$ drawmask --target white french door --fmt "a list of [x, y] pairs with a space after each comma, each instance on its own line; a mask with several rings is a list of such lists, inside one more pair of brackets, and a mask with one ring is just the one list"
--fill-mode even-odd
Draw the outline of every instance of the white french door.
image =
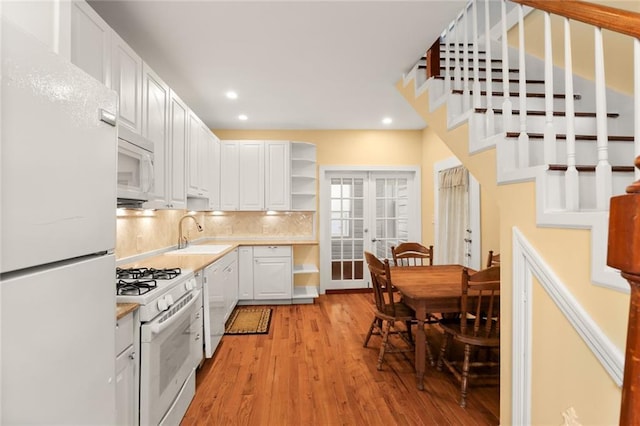
[[321, 292], [330, 289], [343, 289], [366, 288], [370, 286], [370, 278], [364, 259], [364, 251], [370, 251], [380, 258], [391, 258], [390, 248], [402, 241], [419, 241], [421, 233], [420, 202], [420, 193], [416, 183], [416, 171], [374, 171], [326, 170], [321, 181], [321, 198], [320, 202], [321, 218], [320, 240], [321, 248]]

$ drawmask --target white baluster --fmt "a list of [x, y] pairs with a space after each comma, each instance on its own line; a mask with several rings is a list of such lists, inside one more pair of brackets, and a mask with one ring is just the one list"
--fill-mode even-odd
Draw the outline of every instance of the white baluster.
[[491, 54], [490, 21], [489, 0], [485, 0], [485, 62], [486, 94], [487, 103], [486, 120], [486, 137], [494, 135], [495, 130], [493, 104], [492, 100], [493, 94], [491, 65], [492, 67]]
[[461, 90], [462, 88], [462, 83], [460, 51], [460, 35], [459, 26], [460, 16], [458, 16], [454, 22], [455, 40], [455, 47], [454, 45], [455, 53], [455, 57], [454, 80], [454, 89]]
[[527, 133], [527, 109], [526, 86], [525, 42], [524, 33], [524, 13], [522, 5], [518, 5], [519, 27], [519, 108], [519, 114], [520, 132], [518, 140], [518, 166], [521, 168], [529, 167], [529, 137]]
[[578, 172], [576, 168], [575, 124], [574, 92], [573, 83], [572, 58], [572, 48], [571, 43], [570, 20], [564, 17], [564, 34], [565, 56], [565, 90], [566, 132], [567, 170], [565, 174], [565, 186], [566, 202], [565, 206], [568, 211], [577, 211], [579, 207], [579, 187]]
[[451, 83], [450, 60], [450, 50], [449, 48], [451, 32], [451, 24], [447, 28], [445, 38], [445, 47], [444, 45], [445, 53], [445, 95], [448, 97], [451, 92]]
[[503, 130], [505, 133], [512, 118], [512, 103], [510, 99], [509, 76], [508, 45], [507, 35], [506, 0], [501, 0], [501, 15], [502, 49], [503, 96], [504, 98], [502, 106], [503, 114]]
[[[635, 157], [640, 156], [640, 39], [635, 38], [634, 41], [634, 114], [634, 135]], [[640, 171], [637, 167], [635, 170], [635, 181], [640, 180]]]
[[470, 98], [469, 75], [469, 60], [468, 47], [469, 43], [468, 24], [468, 19], [467, 6], [464, 7], [463, 14], [464, 31], [463, 64], [463, 111], [468, 111], [470, 107]]
[[544, 17], [545, 57], [545, 116], [544, 139], [544, 148], [543, 146], [545, 164], [557, 163], [556, 142], [556, 136], [553, 125], [553, 112], [554, 108], [553, 101], [553, 64], [552, 45], [551, 22], [551, 16], [549, 12], [545, 12]]
[[596, 167], [596, 206], [598, 210], [607, 210], [609, 206], [609, 201], [612, 191], [612, 169], [608, 159], [608, 140], [607, 117], [606, 84], [604, 66], [604, 56], [602, 34], [601, 28], [595, 27], [594, 31], [595, 69], [596, 103], [597, 147], [597, 153], [598, 163]]
[[474, 108], [481, 108], [481, 89], [479, 73], [479, 53], [478, 48], [479, 38], [478, 31], [477, 0], [472, 0], [472, 9], [473, 31], [473, 76], [473, 85], [472, 89], [473, 93], [473, 104]]

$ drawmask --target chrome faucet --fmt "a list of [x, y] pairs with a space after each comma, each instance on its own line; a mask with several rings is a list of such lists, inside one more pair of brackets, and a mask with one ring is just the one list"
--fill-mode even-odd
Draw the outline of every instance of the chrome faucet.
[[180, 219], [178, 227], [179, 227], [179, 236], [178, 247], [179, 249], [188, 247], [189, 243], [189, 242], [186, 236], [183, 236], [183, 229], [182, 225], [184, 220], [188, 218], [191, 218], [195, 223], [199, 232], [202, 232], [203, 230], [202, 226], [201, 226], [193, 215], [192, 215], [186, 214], [188, 215], [185, 215]]

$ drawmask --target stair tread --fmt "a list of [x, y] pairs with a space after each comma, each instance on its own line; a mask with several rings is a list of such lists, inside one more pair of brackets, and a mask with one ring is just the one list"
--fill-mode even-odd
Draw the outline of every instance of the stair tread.
[[[494, 63], [501, 63], [502, 61], [502, 59], [491, 59], [491, 62]], [[486, 58], [478, 58], [479, 62], [486, 62]], [[446, 59], [444, 56], [440, 56], [440, 61], [446, 61]], [[427, 56], [423, 56], [419, 59], [424, 60], [428, 59], [425, 57]], [[469, 63], [470, 62], [473, 62], [473, 58], [468, 58]], [[452, 60], [451, 57], [450, 60]]]
[[[596, 165], [576, 165], [575, 167], [577, 171], [582, 172], [596, 172]], [[611, 166], [613, 172], [635, 172], [635, 167], [633, 166]], [[548, 164], [548, 170], [555, 171], [566, 171], [569, 167], [565, 164]]]
[[[575, 117], [596, 117], [596, 112], [575, 112]], [[537, 110], [527, 110], [527, 115], [539, 116], [543, 116], [547, 113], [545, 111]], [[552, 116], [565, 116], [567, 112], [561, 111], [554, 111]], [[486, 113], [488, 108], [475, 108], [475, 112], [480, 113]], [[607, 113], [607, 117], [611, 118], [615, 118], [619, 117], [619, 113]], [[502, 114], [502, 109], [493, 109], [495, 114]], [[512, 113], [514, 115], [519, 115], [521, 111], [517, 110], [513, 110]]]
[[[634, 142], [634, 136], [609, 135], [608, 138], [609, 141]], [[575, 140], [580, 140], [597, 141], [597, 135], [575, 135]], [[542, 133], [527, 133], [530, 139], [544, 139], [544, 134]], [[507, 138], [518, 138], [520, 133], [518, 132], [507, 132], [506, 135]], [[566, 139], [567, 134], [556, 134], [556, 139]]]
[[[524, 81], [528, 84], [544, 84], [544, 80], [532, 80], [528, 79]], [[494, 82], [499, 83], [503, 82], [503, 79], [494, 78], [490, 81]], [[519, 79], [509, 79], [508, 82], [513, 83], [519, 83]], [[435, 76], [434, 78], [443, 80], [446, 78], [443, 76]], [[478, 79], [480, 80], [478, 81], [486, 81], [486, 78], [482, 77]], [[468, 80], [472, 81], [475, 80], [471, 77], [470, 76]], [[454, 79], [453, 75], [450, 79], [452, 80]]]
[[[528, 97], [541, 98], [545, 98], [545, 93], [526, 92], [526, 96]], [[558, 99], [562, 99], [566, 98], [566, 94], [559, 93], [557, 94], [553, 94], [553, 98]], [[509, 92], [509, 96], [516, 98], [519, 97], [519, 92]], [[454, 94], [463, 94], [463, 90], [459, 89], [453, 89], [452, 92]], [[500, 96], [504, 93], [501, 91], [493, 91], [494, 95]], [[577, 94], [574, 94], [574, 99], [577, 100], [581, 99], [581, 95]], [[487, 91], [481, 91], [481, 96], [485, 96]], [[472, 90], [470, 90], [470, 94], [474, 94]]]

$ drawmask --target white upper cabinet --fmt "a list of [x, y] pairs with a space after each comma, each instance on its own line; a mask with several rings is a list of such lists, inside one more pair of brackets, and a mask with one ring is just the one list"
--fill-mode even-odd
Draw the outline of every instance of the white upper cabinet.
[[209, 183], [209, 210], [220, 210], [220, 173], [221, 143], [218, 137], [210, 131], [209, 133], [209, 171], [208, 175]]
[[265, 141], [265, 210], [278, 210], [283, 211], [290, 210], [291, 203], [290, 182], [290, 143], [287, 141]]
[[1, 17], [6, 20], [5, 24], [15, 25], [44, 44], [49, 50], [65, 58], [70, 59], [71, 2], [66, 1], [0, 1]]
[[112, 62], [112, 88], [119, 94], [119, 123], [137, 134], [141, 134], [142, 127], [141, 123], [142, 107], [142, 60], [140, 56], [127, 45], [125, 41], [114, 32], [111, 39], [112, 49], [111, 64]]
[[220, 209], [226, 211], [231, 211], [238, 210], [239, 204], [239, 147], [237, 141], [222, 141], [220, 147]]
[[188, 157], [187, 166], [188, 170], [187, 177], [187, 195], [194, 197], [204, 197], [204, 192], [200, 184], [199, 177], [200, 164], [199, 159], [201, 147], [200, 141], [202, 124], [199, 118], [190, 110], [188, 120], [188, 130], [187, 147]]
[[239, 144], [239, 173], [240, 177], [239, 182], [239, 209], [254, 211], [264, 209], [264, 145], [263, 141], [244, 141]]
[[148, 208], [170, 208], [168, 200], [169, 172], [169, 159], [167, 150], [170, 89], [147, 64], [143, 62], [143, 74], [142, 83], [143, 87], [142, 106], [142, 135], [154, 144], [154, 176], [152, 192], [153, 198], [144, 206]]
[[111, 87], [111, 38], [112, 30], [104, 20], [84, 1], [80, 1], [71, 3], [71, 62], [108, 87]]
[[189, 112], [188, 108], [184, 102], [171, 90], [169, 104], [169, 132], [168, 145], [166, 149], [169, 181], [168, 186], [169, 191], [167, 199], [170, 208], [178, 209], [182, 209], [186, 207], [186, 152], [188, 116]]

